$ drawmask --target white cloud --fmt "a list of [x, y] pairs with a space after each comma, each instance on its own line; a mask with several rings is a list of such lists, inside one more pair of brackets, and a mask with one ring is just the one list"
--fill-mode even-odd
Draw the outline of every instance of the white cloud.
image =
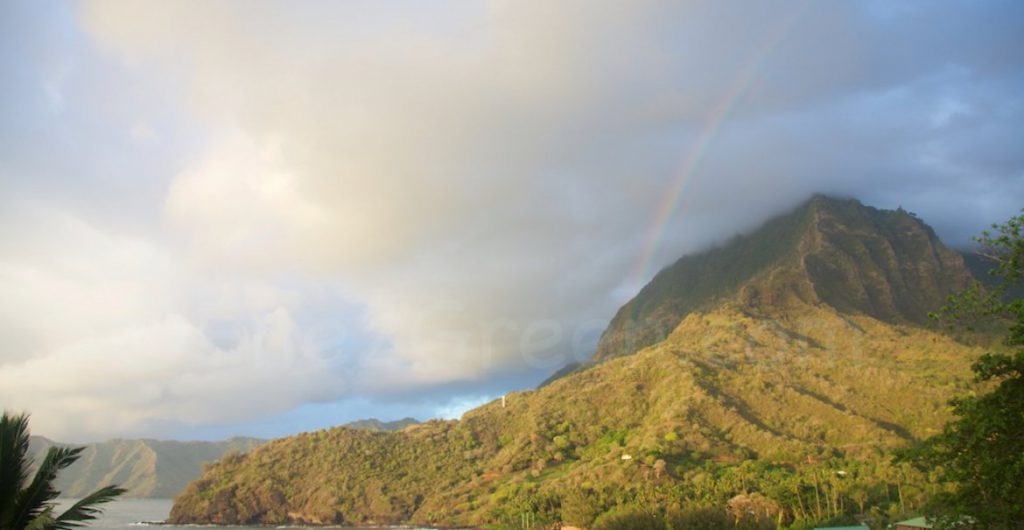
[[103, 233], [74, 216], [45, 207], [6, 202], [0, 226], [0, 295], [3, 299], [4, 354], [0, 361], [22, 358], [55, 348], [84, 335], [111, 333], [134, 320], [160, 318], [162, 308], [175, 305], [178, 294], [170, 284], [175, 274], [171, 267], [172, 258], [163, 249], [144, 239]]
[[[32, 409], [46, 428], [65, 433], [141, 432], [161, 426], [275, 415], [300, 404], [411, 393], [450, 384], [478, 384], [474, 396], [504, 391], [487, 379], [544, 370], [585, 352], [618, 304], [661, 264], [751, 226], [816, 191], [853, 193], [882, 206], [905, 205], [959, 239], [1016, 208], [1022, 196], [1020, 54], [994, 53], [1019, 43], [1019, 12], [959, 5], [903, 9], [801, 1], [756, 5], [722, 2], [451, 2], [426, 4], [245, 2], [104, 2], [82, 3], [77, 21], [92, 39], [28, 46], [45, 31], [9, 31], [41, 66], [17, 95], [38, 90], [35, 79], [60, 80], [64, 120], [7, 156], [17, 174], [1, 166], [4, 216], [0, 245], [0, 365], [0, 400]], [[12, 114], [3, 139], [19, 140], [35, 119]], [[683, 191], [678, 206], [659, 225], [660, 208], [677, 182]], [[52, 396], [27, 391], [52, 373]], [[111, 425], [85, 424], [88, 409], [110, 417]]]
[[152, 142], [159, 140], [159, 135], [149, 124], [142, 122], [138, 122], [129, 129], [129, 137], [135, 142], [142, 144]]
[[490, 402], [496, 399], [492, 396], [481, 396], [479, 397], [458, 397], [454, 398], [444, 405], [437, 408], [435, 413], [436, 417], [446, 419], [459, 419], [465, 412]]
[[[0, 295], [3, 299], [2, 330], [3, 354], [0, 358], [0, 400], [7, 408], [31, 410], [35, 429], [53, 436], [95, 437], [117, 434], [142, 434], [146, 424], [159, 419], [203, 423], [251, 418], [291, 408], [312, 399], [328, 399], [346, 393], [345, 376], [315, 344], [316, 337], [299, 328], [290, 313], [297, 300], [266, 284], [246, 285], [244, 281], [195, 277], [186, 262], [175, 259], [167, 249], [150, 240], [105, 232], [81, 220], [42, 207], [8, 205], [4, 217], [3, 244], [0, 248]], [[217, 318], [235, 323], [235, 333], [216, 344], [203, 327]], [[218, 298], [227, 292], [231, 306], [218, 305]]]

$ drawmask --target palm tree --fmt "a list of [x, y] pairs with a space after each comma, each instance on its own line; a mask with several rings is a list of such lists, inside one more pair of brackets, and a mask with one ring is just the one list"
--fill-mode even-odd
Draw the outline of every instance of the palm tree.
[[29, 481], [30, 469], [28, 415], [11, 415], [4, 411], [0, 423], [0, 530], [70, 530], [84, 525], [102, 512], [97, 506], [111, 501], [126, 491], [116, 486], [107, 486], [83, 498], [58, 516], [55, 512], [55, 500], [60, 492], [55, 489], [53, 484], [59, 471], [65, 469], [78, 459], [83, 448], [51, 447], [48, 451], [33, 478]]

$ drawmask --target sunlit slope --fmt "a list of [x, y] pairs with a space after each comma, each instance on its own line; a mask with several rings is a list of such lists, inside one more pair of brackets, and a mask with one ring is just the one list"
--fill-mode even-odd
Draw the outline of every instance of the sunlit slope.
[[[684, 258], [662, 272], [617, 314], [602, 338], [595, 365], [569, 372], [534, 391], [518, 392], [468, 412], [460, 421], [430, 422], [392, 433], [369, 433], [340, 428], [278, 440], [242, 456], [229, 457], [212, 467], [177, 499], [171, 521], [182, 523], [259, 523], [476, 525], [507, 521], [529, 512], [558, 517], [573, 503], [572, 492], [584, 492], [594, 509], [606, 509], [628, 499], [651, 495], [700, 504], [723, 505], [735, 495], [756, 491], [778, 507], [780, 521], [809, 517], [808, 487], [818, 496], [820, 477], [844, 469], [865, 504], [887, 505], [898, 490], [900, 503], [913, 496], [915, 480], [905, 470], [893, 471], [887, 451], [938, 430], [948, 418], [947, 400], [970, 386], [969, 364], [982, 350], [969, 345], [985, 338], [960, 341], [928, 327], [926, 315], [972, 280], [961, 256], [944, 246], [929, 227], [910, 213], [867, 208], [858, 202], [817, 196], [787, 215], [769, 221], [758, 231], [706, 252]], [[815, 498], [815, 516], [821, 516], [820, 499]]]
[[939, 307], [949, 295], [965, 288], [973, 277], [959, 254], [943, 245], [932, 229], [910, 212], [873, 209], [853, 200], [835, 199], [819, 195], [787, 214], [768, 221], [753, 233], [738, 237], [717, 248], [684, 257], [662, 271], [616, 314], [600, 341], [595, 361], [630, 353], [664, 339], [690, 311], [711, 309], [725, 301], [738, 301], [748, 307], [782, 308], [795, 300], [812, 305], [826, 305], [846, 314], [865, 314], [890, 323], [927, 323], [927, 313]]
[[[227, 453], [244, 453], [266, 441], [254, 438], [236, 437], [222, 441], [167, 441], [148, 439], [118, 439], [100, 443], [85, 444], [81, 458], [57, 478], [58, 489], [67, 497], [80, 497], [109, 484], [117, 484], [128, 489], [126, 496], [142, 498], [173, 498], [189, 483], [201, 475], [204, 464], [214, 463]], [[395, 431], [417, 423], [416, 419], [410, 418], [387, 422], [372, 418], [346, 423], [349, 428], [371, 431]], [[31, 443], [36, 462], [40, 461], [48, 448], [54, 445], [67, 445], [38, 436], [32, 436]]]
[[424, 423], [396, 433], [369, 433], [340, 428], [275, 441], [242, 456], [228, 458], [212, 467], [177, 499], [171, 519], [176, 522], [225, 523], [369, 523], [478, 524], [498, 520], [523, 499], [547, 499], [555, 503], [566, 491], [583, 487], [627, 492], [650, 482], [689, 484], [711, 461], [723, 466], [753, 460], [800, 466], [840, 458], [864, 462], [868, 473], [883, 462], [882, 451], [938, 429], [947, 418], [946, 399], [966, 386], [969, 362], [979, 351], [924, 328], [892, 325], [867, 316], [848, 316], [831, 309], [811, 306], [790, 307], [785, 317], [752, 314], [730, 304], [711, 312], [690, 314], [663, 343], [563, 378], [539, 390], [508, 394], [505, 408], [497, 401], [468, 412], [461, 421]]

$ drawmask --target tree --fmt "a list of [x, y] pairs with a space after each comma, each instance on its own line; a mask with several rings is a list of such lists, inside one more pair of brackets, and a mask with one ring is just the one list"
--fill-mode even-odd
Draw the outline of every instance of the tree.
[[982, 254], [992, 260], [996, 267], [990, 272], [1000, 280], [995, 289], [985, 290], [977, 286], [951, 300], [939, 315], [951, 319], [1008, 317], [1011, 323], [1004, 344], [1016, 352], [983, 355], [972, 367], [977, 379], [995, 386], [989, 393], [958, 398], [951, 401], [956, 417], [942, 431], [901, 456], [920, 467], [937, 469], [941, 479], [951, 484], [952, 489], [936, 496], [928, 509], [940, 527], [954, 526], [965, 518], [973, 519], [976, 528], [1024, 528], [1024, 299], [1006, 300], [1003, 295], [1024, 281], [1024, 215], [1019, 215], [1000, 225], [993, 225], [994, 232], [985, 232], [976, 240], [983, 245]]
[[0, 419], [0, 530], [70, 530], [96, 518], [101, 511], [99, 505], [109, 502], [123, 493], [124, 489], [112, 485], [102, 488], [80, 500], [58, 516], [55, 511], [55, 500], [60, 492], [55, 489], [53, 484], [59, 471], [65, 469], [78, 459], [83, 448], [51, 447], [40, 464], [33, 478], [29, 481], [30, 469], [28, 415], [10, 415], [5, 411]]
[[590, 491], [579, 487], [570, 487], [561, 500], [561, 512], [562, 522], [572, 526], [587, 528], [591, 527], [595, 519], [602, 513], [603, 509], [597, 495]]

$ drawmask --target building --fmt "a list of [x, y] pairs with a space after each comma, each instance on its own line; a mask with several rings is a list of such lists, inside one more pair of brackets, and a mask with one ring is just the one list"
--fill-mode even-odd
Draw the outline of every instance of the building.
[[[926, 517], [922, 516], [895, 523], [893, 527], [897, 530], [909, 530], [932, 529], [934, 525]], [[968, 516], [961, 516], [953, 526], [965, 530], [970, 530], [974, 525], [974, 520]]]
[[895, 530], [908, 530], [931, 529], [934, 527], [922, 516], [895, 523]]

